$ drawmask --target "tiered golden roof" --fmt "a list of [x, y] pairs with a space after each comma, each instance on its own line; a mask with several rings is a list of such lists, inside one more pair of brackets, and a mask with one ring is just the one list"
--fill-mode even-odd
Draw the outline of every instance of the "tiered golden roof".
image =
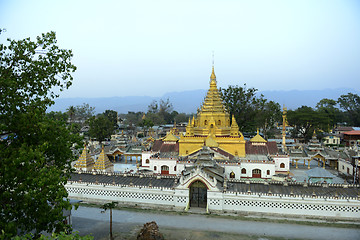
[[199, 150], [205, 145], [209, 147], [218, 147], [234, 155], [245, 156], [245, 142], [234, 117], [230, 125], [230, 115], [227, 113], [217, 86], [216, 76], [214, 71], [214, 67], [212, 67], [212, 72], [210, 78], [210, 87], [204, 100], [195, 119], [195, 115], [191, 121], [189, 120], [185, 136], [182, 136], [179, 142], [179, 155], [184, 156]]
[[94, 160], [91, 156], [89, 152], [88, 154], [87, 148], [85, 143], [82, 153], [79, 158], [75, 163], [74, 167], [78, 169], [87, 170], [91, 170], [94, 164]]
[[94, 166], [94, 170], [104, 171], [114, 166], [113, 165], [107, 156], [104, 151], [104, 146], [102, 146], [102, 150]]

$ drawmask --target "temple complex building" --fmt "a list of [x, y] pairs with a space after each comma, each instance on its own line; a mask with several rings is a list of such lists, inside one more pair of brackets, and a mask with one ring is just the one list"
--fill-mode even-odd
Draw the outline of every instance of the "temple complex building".
[[225, 178], [239, 179], [243, 178], [266, 179], [271, 179], [273, 175], [280, 173], [287, 174], [290, 168], [288, 155], [280, 154], [276, 142], [269, 142], [260, 136], [259, 132], [249, 141], [245, 141], [244, 137], [241, 133], [234, 117], [227, 113], [220, 95], [217, 85], [215, 73], [213, 66], [210, 78], [210, 87], [202, 105], [199, 110], [196, 116], [189, 120], [185, 134], [180, 134], [175, 127], [169, 131], [165, 137], [155, 140], [151, 151], [143, 151], [140, 170], [146, 171], [150, 171], [156, 174], [167, 175], [177, 175], [186, 173], [189, 170], [199, 165], [199, 157], [207, 155], [208, 162], [215, 163], [217, 171]]
[[[324, 149], [314, 135], [309, 147], [289, 148], [286, 144], [285, 134], [286, 126], [286, 111], [284, 107], [283, 124], [282, 152], [275, 141], [268, 141], [261, 136], [259, 132], [252, 138], [246, 141], [238, 126], [234, 117], [227, 113], [217, 88], [216, 76], [213, 67], [210, 79], [210, 88], [196, 116], [190, 119], [185, 133], [182, 133], [175, 127], [158, 139], [151, 138], [146, 144], [146, 150], [141, 151], [141, 162], [136, 173], [106, 172], [112, 166], [106, 154], [115, 157], [136, 156], [136, 164], [141, 146], [136, 140], [126, 142], [123, 134], [114, 138], [120, 146], [129, 146], [112, 148], [108, 151], [103, 147], [95, 162], [88, 153], [86, 146], [74, 167], [81, 171], [72, 173], [66, 187], [70, 197], [75, 199], [99, 202], [117, 201], [125, 205], [161, 208], [187, 212], [191, 208], [208, 213], [227, 212], [234, 214], [266, 214], [284, 216], [290, 216], [360, 220], [360, 197], [359, 184], [335, 183], [335, 178], [324, 169], [326, 162], [330, 167], [340, 161], [343, 171], [348, 174], [355, 171], [358, 179], [359, 170], [349, 168], [346, 164], [354, 160], [358, 167], [360, 156], [349, 157], [341, 155], [337, 152]], [[276, 175], [289, 175], [290, 167], [290, 158], [297, 169], [299, 164], [308, 164], [309, 170], [311, 160], [317, 160], [320, 167], [307, 172], [308, 181], [290, 181], [286, 179], [280, 180]]]
[[181, 136], [179, 143], [179, 156], [183, 157], [191, 154], [199, 150], [204, 146], [215, 148], [228, 153], [234, 156], [243, 157], [245, 156], [245, 141], [243, 135], [239, 132], [239, 128], [233, 116], [230, 123], [230, 115], [226, 111], [221, 99], [219, 89], [218, 91], [216, 78], [213, 66], [210, 78], [210, 88], [202, 105], [196, 117], [191, 120], [189, 118], [189, 123], [187, 127], [185, 136]]

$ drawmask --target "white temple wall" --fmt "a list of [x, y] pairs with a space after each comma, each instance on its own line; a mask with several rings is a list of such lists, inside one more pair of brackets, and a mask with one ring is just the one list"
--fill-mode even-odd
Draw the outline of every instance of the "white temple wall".
[[230, 177], [230, 173], [233, 172], [235, 173], [235, 179], [240, 179], [241, 177], [241, 169], [240, 165], [220, 165], [223, 166], [225, 169], [225, 174], [224, 176], [229, 179]]
[[223, 211], [223, 194], [222, 192], [208, 191], [207, 196], [208, 210], [211, 211]]
[[187, 206], [189, 203], [189, 190], [187, 189], [175, 189], [174, 192], [174, 205], [175, 209], [182, 210], [184, 210]]
[[332, 217], [351, 218], [360, 219], [360, 200], [336, 199], [310, 198], [295, 197], [273, 196], [260, 195], [256, 194], [250, 195], [246, 194], [226, 193], [224, 195], [223, 211], [232, 211], [265, 213], [289, 215], [326, 217]]
[[185, 170], [185, 164], [181, 163], [177, 163], [177, 173], [175, 174], [181, 174], [182, 171]]
[[[343, 218], [351, 218], [360, 220], [360, 199], [347, 199], [319, 198], [279, 195], [273, 196], [258, 194], [234, 193], [215, 191], [208, 191], [207, 197], [208, 207], [208, 211], [246, 212], [250, 214], [255, 213], [278, 214], [304, 216], [328, 217]], [[131, 205], [140, 205], [159, 208], [167, 208], [181, 210], [185, 210], [189, 204], [189, 189], [175, 189], [155, 188], [135, 186], [131, 187], [118, 185], [103, 185], [79, 183], [69, 183], [65, 186], [71, 198], [75, 198], [83, 200], [97, 201], [101, 202], [116, 201]]]
[[148, 152], [142, 152], [142, 157], [141, 162], [142, 160], [141, 165], [145, 167], [149, 167], [149, 162], [148, 164], [146, 160], [149, 160], [150, 163], [150, 156], [154, 154], [154, 152], [150, 151], [146, 151]]
[[177, 168], [174, 167], [178, 164], [177, 163], [175, 158], [173, 159], [159, 159], [151, 158], [150, 160], [149, 169], [156, 173], [160, 174], [161, 172], [161, 166], [168, 166], [169, 168], [169, 174], [177, 174]]
[[[275, 171], [286, 172], [288, 172], [290, 169], [290, 159], [287, 155], [287, 157], [277, 156], [272, 156], [275, 162]], [[284, 167], [282, 168], [281, 166], [282, 162]]]
[[272, 163], [256, 163], [252, 162], [246, 163], [248, 162], [242, 162], [240, 166], [241, 169], [244, 168], [246, 169], [246, 174], [241, 174], [241, 177], [244, 178], [251, 178], [252, 176], [252, 170], [256, 169], [260, 169], [261, 171], [261, 178], [271, 178], [274, 174], [275, 176], [275, 165]]
[[97, 201], [116, 201], [121, 202], [132, 205], [136, 204], [145, 205], [164, 205], [170, 207], [174, 206], [174, 190], [170, 189], [158, 188], [131, 187], [118, 185], [108, 185], [86, 184], [72, 183], [65, 186], [68, 192], [70, 198], [74, 198], [79, 199]]

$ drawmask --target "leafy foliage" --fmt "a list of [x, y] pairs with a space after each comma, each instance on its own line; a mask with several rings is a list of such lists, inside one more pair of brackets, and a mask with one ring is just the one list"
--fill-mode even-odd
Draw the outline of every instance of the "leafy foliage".
[[86, 103], [83, 103], [83, 105], [73, 106], [69, 106], [67, 110], [67, 113], [69, 117], [70, 123], [77, 122], [77, 123], [81, 123], [81, 125], [84, 125], [85, 122], [93, 116], [94, 116], [95, 108]]
[[[54, 239], [59, 240], [91, 240], [95, 238], [89, 235], [83, 236], [79, 236], [79, 234], [77, 233], [68, 234], [64, 232], [59, 232], [61, 233], [54, 233], [50, 236], [41, 235], [39, 239], [40, 240], [50, 240]], [[22, 236], [17, 236], [12, 239], [14, 240], [20, 240], [33, 239], [34, 236], [31, 234], [27, 234]]]
[[89, 123], [90, 128], [89, 131], [89, 136], [93, 138], [95, 138], [99, 141], [103, 141], [107, 138], [110, 138], [111, 134], [113, 134], [117, 126], [116, 124], [117, 118], [117, 113], [114, 111], [110, 110], [106, 110], [103, 114], [99, 114], [95, 117], [90, 118]]
[[117, 121], [118, 115], [116, 111], [112, 110], [107, 110], [103, 113], [105, 117], [107, 117], [114, 126], [116, 129], [117, 127]]
[[53, 99], [58, 96], [53, 88], [57, 88], [61, 91], [68, 88], [72, 82], [71, 73], [77, 69], [71, 62], [72, 54], [71, 50], [60, 49], [56, 44], [56, 37], [54, 31], [38, 37], [34, 43], [30, 38], [18, 41], [10, 40], [8, 46], [0, 44], [0, 132], [1, 136], [0, 149], [0, 230], [5, 238], [33, 231], [37, 237], [41, 231], [65, 230], [67, 226], [63, 223], [63, 209], [68, 209], [72, 206], [65, 200], [67, 193], [64, 187], [71, 169], [70, 162], [74, 159], [71, 149], [73, 143], [79, 140], [78, 136], [72, 134], [66, 127], [64, 122], [53, 115], [45, 115], [46, 108], [53, 103]]
[[220, 89], [221, 96], [224, 102], [226, 108], [229, 113], [234, 116], [239, 126], [239, 130], [242, 132], [254, 132], [258, 126], [267, 131], [281, 118], [281, 114], [280, 105], [272, 101], [266, 100], [263, 95], [257, 96], [257, 89], [253, 88], [247, 88], [245, 83], [244, 87], [234, 86], [230, 86], [227, 88]]
[[113, 240], [112, 229], [112, 209], [116, 207], [118, 204], [118, 202], [112, 201], [111, 203], [107, 203], [103, 205], [102, 204], [102, 209], [104, 209], [104, 211], [108, 210], [109, 208], [110, 212], [110, 226], [109, 230], [110, 234], [110, 239]]
[[345, 110], [347, 121], [349, 125], [354, 126], [360, 126], [360, 96], [356, 95], [358, 94], [349, 93], [345, 95], [341, 95], [338, 100], [338, 104], [339, 104], [341, 108]]
[[152, 121], [155, 125], [158, 125], [168, 123], [172, 123], [174, 119], [174, 115], [177, 113], [173, 111], [173, 106], [170, 101], [169, 99], [163, 100], [162, 98], [159, 102], [155, 100], [153, 102], [152, 101], [148, 107], [148, 111], [146, 117]]
[[318, 112], [322, 113], [326, 116], [328, 117], [329, 124], [330, 126], [329, 127], [331, 128], [337, 124], [345, 121], [344, 115], [337, 107], [337, 101], [330, 99], [324, 98], [317, 103], [316, 108]]
[[299, 136], [307, 141], [311, 138], [314, 131], [320, 129], [324, 131], [329, 130], [330, 122], [330, 118], [323, 112], [316, 111], [310, 107], [306, 106], [303, 106], [295, 110], [290, 110], [287, 115], [288, 121], [290, 125], [295, 127], [293, 134], [294, 134], [294, 137]]
[[66, 113], [62, 113], [61, 111], [55, 111], [57, 112], [52, 111], [46, 114], [48, 118], [53, 119], [51, 120], [59, 121], [65, 123], [67, 122], [68, 116]]

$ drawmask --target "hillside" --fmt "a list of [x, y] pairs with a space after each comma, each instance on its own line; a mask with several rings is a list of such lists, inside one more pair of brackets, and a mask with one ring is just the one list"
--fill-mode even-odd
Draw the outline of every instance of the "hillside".
[[[55, 101], [55, 105], [48, 109], [51, 111], [65, 111], [71, 105], [75, 106], [87, 103], [91, 106], [95, 107], [96, 112], [100, 113], [108, 109], [112, 109], [121, 113], [126, 113], [129, 111], [146, 111], [149, 104], [154, 100], [165, 99], [169, 98], [174, 107], [175, 111], [189, 113], [194, 113], [200, 105], [206, 94], [206, 90], [201, 89], [197, 90], [178, 92], [170, 92], [165, 94], [161, 97], [137, 96], [92, 98], [60, 98]], [[340, 95], [349, 93], [350, 92], [360, 95], [360, 92], [352, 89], [347, 89], [342, 89], [309, 90], [274, 91], [264, 91], [258, 92], [264, 95], [266, 99], [275, 101], [282, 105], [285, 104], [288, 109], [295, 109], [303, 105], [314, 107], [323, 98], [337, 99]]]

